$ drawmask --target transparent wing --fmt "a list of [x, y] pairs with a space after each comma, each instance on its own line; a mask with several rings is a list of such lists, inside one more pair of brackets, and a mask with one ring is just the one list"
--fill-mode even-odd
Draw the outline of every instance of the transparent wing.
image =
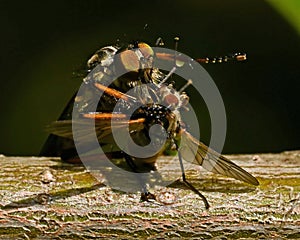
[[205, 145], [193, 137], [191, 134], [184, 130], [182, 130], [181, 142], [179, 150], [181, 151], [182, 156], [185, 160], [201, 166], [207, 170], [216, 173], [237, 179], [253, 185], [260, 185], [256, 178], [246, 171], [225, 157], [216, 152]]
[[[144, 128], [144, 124], [145, 119], [141, 118], [134, 120], [126, 120], [123, 114], [118, 116], [118, 114], [110, 114], [111, 116], [108, 116], [108, 114], [95, 114], [92, 116], [85, 116], [86, 118], [74, 121], [70, 120], [66, 120], [56, 121], [50, 124], [46, 129], [49, 132], [55, 135], [69, 139], [73, 139], [73, 131], [76, 131], [76, 136], [78, 141], [87, 144], [94, 139], [94, 135], [96, 131], [97, 138], [100, 144], [114, 144], [114, 139], [112, 135], [112, 130], [111, 126], [113, 121], [113, 125], [115, 133], [126, 131], [139, 131]], [[71, 128], [75, 125], [76, 129]], [[114, 119], [110, 117], [114, 115]]]

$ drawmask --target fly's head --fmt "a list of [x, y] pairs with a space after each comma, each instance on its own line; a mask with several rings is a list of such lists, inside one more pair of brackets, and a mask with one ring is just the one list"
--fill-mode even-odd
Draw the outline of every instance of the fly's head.
[[111, 66], [113, 62], [117, 62], [119, 66], [128, 71], [129, 72], [137, 72], [142, 69], [152, 68], [152, 64], [154, 55], [154, 51], [147, 43], [141, 42], [134, 42], [122, 47], [118, 45], [113, 45], [104, 47], [96, 51], [92, 56], [87, 62], [87, 67], [91, 70], [98, 65], [103, 67], [107, 67]]
[[[170, 110], [174, 111], [178, 111], [182, 109], [184, 109], [188, 110], [186, 106], [189, 102], [189, 96], [185, 93], [187, 92], [183, 92], [183, 89], [179, 91], [177, 91], [174, 87], [172, 83], [168, 84], [165, 84], [159, 85], [158, 93], [160, 97], [159, 98], [161, 102], [164, 106], [167, 106]], [[188, 85], [192, 83], [190, 82], [188, 82]]]
[[152, 68], [154, 53], [153, 49], [146, 43], [142, 42], [137, 42], [136, 40], [136, 42], [129, 44], [126, 48], [120, 49], [119, 53], [119, 58], [123, 67], [130, 72], [137, 72], [141, 69], [145, 69]]
[[[181, 119], [181, 110], [188, 110], [187, 106], [189, 98], [187, 94], [181, 91], [192, 82], [188, 82], [185, 86], [178, 91], [174, 88], [173, 84], [150, 84], [144, 85], [147, 89], [148, 96], [151, 96], [151, 100], [145, 103], [141, 100], [131, 116], [131, 119], [145, 119], [144, 123], [143, 136], [147, 137], [146, 141], [142, 141], [146, 144], [153, 144], [162, 146], [162, 150], [176, 150], [176, 146], [178, 146], [177, 141], [180, 137], [181, 128], [185, 126]], [[165, 139], [167, 140], [166, 144], [161, 144]], [[139, 143], [142, 137], [139, 134]]]
[[97, 82], [115, 89], [117, 89], [122, 92], [126, 92], [136, 86], [149, 83], [158, 83], [163, 77], [163, 75], [159, 69], [153, 68], [154, 50], [147, 43], [141, 42], [134, 42], [122, 46], [118, 45], [113, 45], [104, 47], [99, 50], [88, 60], [87, 64], [90, 74], [83, 80], [87, 84]]

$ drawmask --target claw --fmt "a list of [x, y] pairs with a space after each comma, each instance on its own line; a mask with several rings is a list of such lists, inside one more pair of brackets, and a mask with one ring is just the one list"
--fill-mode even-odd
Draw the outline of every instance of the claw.
[[142, 202], [152, 200], [156, 200], [156, 199], [155, 195], [149, 192], [144, 192], [146, 193], [142, 193], [141, 196], [140, 201]]

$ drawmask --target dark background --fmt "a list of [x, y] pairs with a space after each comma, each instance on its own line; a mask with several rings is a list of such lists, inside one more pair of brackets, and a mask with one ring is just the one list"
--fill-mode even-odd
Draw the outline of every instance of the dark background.
[[[9, 155], [37, 155], [48, 134], [43, 130], [44, 126], [57, 118], [67, 102], [80, 84], [80, 79], [74, 77], [71, 73], [81, 68], [96, 49], [120, 39], [124, 41], [141, 38], [152, 44], [159, 36], [165, 40], [166, 47], [173, 48], [173, 37], [181, 36], [179, 51], [196, 58], [207, 55], [221, 55], [237, 51], [247, 52], [249, 61], [242, 63], [205, 66], [217, 85], [223, 97], [227, 115], [227, 138], [224, 149], [225, 153], [256, 152], [276, 152], [284, 150], [299, 149], [299, 84], [300, 78], [299, 57], [300, 49], [299, 34], [269, 4], [261, 0], [245, 0], [169, 1], [121, 1], [75, 0], [71, 1], [1, 1], [0, 13], [1, 35], [0, 45], [1, 89], [0, 101], [1, 111], [1, 135], [0, 152]], [[209, 118], [200, 114], [199, 118], [202, 123], [201, 133], [204, 140], [209, 139], [209, 131], [205, 127], [209, 128]], [[148, 31], [143, 31], [143, 26], [148, 23]]]

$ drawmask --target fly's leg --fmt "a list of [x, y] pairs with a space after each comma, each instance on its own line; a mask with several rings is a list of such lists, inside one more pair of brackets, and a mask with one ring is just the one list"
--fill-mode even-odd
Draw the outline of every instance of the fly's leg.
[[187, 181], [185, 174], [182, 158], [180, 150], [178, 148], [178, 155], [180, 166], [182, 173], [182, 179], [185, 185], [189, 188], [199, 196], [200, 196], [200, 197], [204, 203], [206, 209], [209, 209], [210, 206], [207, 200], [204, 195], [201, 194], [192, 184]]
[[151, 193], [149, 191], [141, 193], [141, 199], [140, 197], [141, 202], [153, 200], [157, 200], [156, 199], [155, 195]]
[[[144, 180], [139, 176], [137, 176], [139, 184], [140, 184], [141, 188], [142, 191], [140, 200], [143, 201], [156, 200], [156, 199], [155, 195], [149, 192], [147, 188]], [[126, 162], [133, 172], [137, 173], [139, 172], [136, 165], [135, 164], [132, 159], [129, 155], [125, 154], [124, 159], [125, 157]]]

